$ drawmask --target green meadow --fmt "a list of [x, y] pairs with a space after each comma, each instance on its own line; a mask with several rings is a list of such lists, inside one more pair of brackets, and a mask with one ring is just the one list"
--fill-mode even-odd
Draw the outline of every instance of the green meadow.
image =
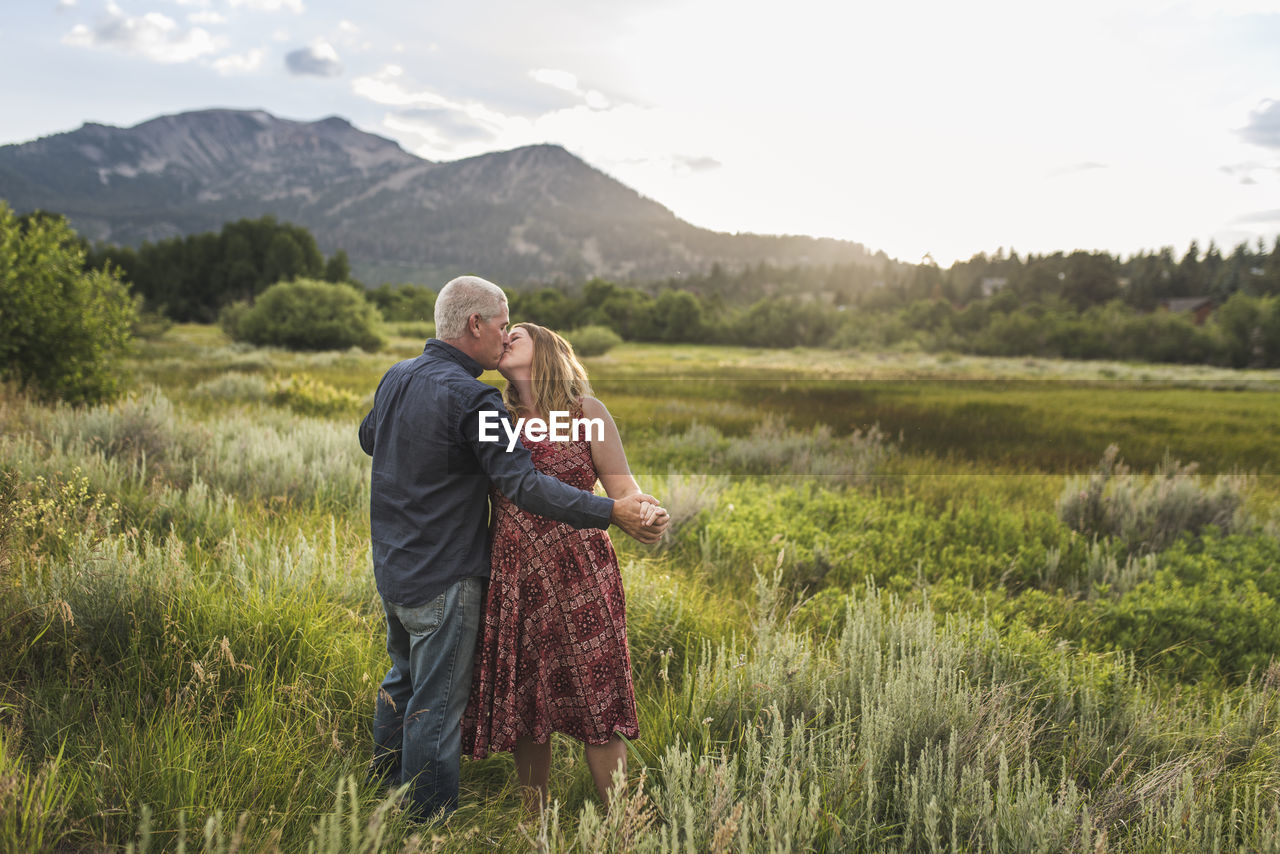
[[355, 433], [384, 369], [421, 351], [424, 324], [395, 325], [383, 350], [300, 353], [231, 344], [216, 327], [181, 325], [135, 347], [132, 393], [112, 405], [71, 409], [0, 391], [0, 851], [451, 851], [1280, 852], [1280, 373], [1185, 366], [687, 345], [624, 344], [586, 361], [597, 394], [614, 413], [642, 487], [664, 500], [674, 518], [667, 540], [652, 549], [614, 536], [623, 568], [642, 737], [630, 745], [629, 779], [607, 807], [598, 803], [578, 747], [556, 738], [551, 807], [539, 819], [522, 816], [509, 755], [463, 762], [463, 806], [445, 822], [415, 827], [365, 779], [374, 692], [385, 670], [382, 617], [368, 556], [368, 465]]

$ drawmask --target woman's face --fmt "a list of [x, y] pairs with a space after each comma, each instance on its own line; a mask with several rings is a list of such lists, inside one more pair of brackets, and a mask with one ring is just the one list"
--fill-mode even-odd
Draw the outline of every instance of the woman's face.
[[498, 362], [498, 370], [505, 377], [510, 379], [513, 372], [519, 371], [527, 374], [532, 364], [534, 348], [533, 342], [529, 333], [525, 328], [517, 326], [511, 330], [507, 347]]

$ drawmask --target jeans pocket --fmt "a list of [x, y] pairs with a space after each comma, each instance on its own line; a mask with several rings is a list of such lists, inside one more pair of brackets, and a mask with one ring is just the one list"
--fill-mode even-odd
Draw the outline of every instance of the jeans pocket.
[[397, 617], [402, 625], [411, 635], [424, 636], [429, 634], [439, 627], [442, 621], [445, 607], [446, 592], [442, 592], [435, 598], [421, 605], [411, 607], [398, 605], [394, 606]]

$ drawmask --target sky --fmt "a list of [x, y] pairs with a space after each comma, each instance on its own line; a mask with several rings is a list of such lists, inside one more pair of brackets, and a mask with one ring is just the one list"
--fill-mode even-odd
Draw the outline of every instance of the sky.
[[262, 109], [286, 119], [313, 120], [338, 115], [427, 159], [446, 161], [543, 142], [559, 144], [695, 225], [722, 231], [817, 235], [853, 240], [909, 263], [931, 258], [943, 266], [979, 253], [1105, 250], [1120, 255], [1213, 240], [1226, 249], [1280, 234], [1280, 0], [1084, 0], [1050, 4], [1011, 0], [870, 3], [828, 0], [507, 0], [446, 4], [425, 0], [7, 0], [0, 29], [0, 144], [22, 142], [94, 122], [127, 127], [160, 115], [213, 107]]

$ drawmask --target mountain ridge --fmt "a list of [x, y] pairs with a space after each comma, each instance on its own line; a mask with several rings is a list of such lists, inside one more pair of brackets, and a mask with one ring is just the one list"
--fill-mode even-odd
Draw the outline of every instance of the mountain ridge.
[[325, 252], [345, 249], [357, 276], [367, 281], [435, 281], [463, 272], [479, 272], [514, 286], [554, 280], [662, 278], [707, 270], [716, 264], [732, 269], [763, 262], [781, 265], [880, 263], [887, 259], [856, 243], [825, 238], [722, 233], [699, 228], [557, 145], [544, 143], [450, 161], [429, 161], [405, 151], [395, 141], [362, 131], [339, 115], [308, 122], [279, 118], [266, 111], [216, 108], [155, 117], [128, 128], [87, 122], [76, 130], [0, 147], [0, 194], [19, 214], [38, 207], [64, 214], [88, 239], [128, 245], [214, 230], [230, 220], [269, 214], [310, 229]]

